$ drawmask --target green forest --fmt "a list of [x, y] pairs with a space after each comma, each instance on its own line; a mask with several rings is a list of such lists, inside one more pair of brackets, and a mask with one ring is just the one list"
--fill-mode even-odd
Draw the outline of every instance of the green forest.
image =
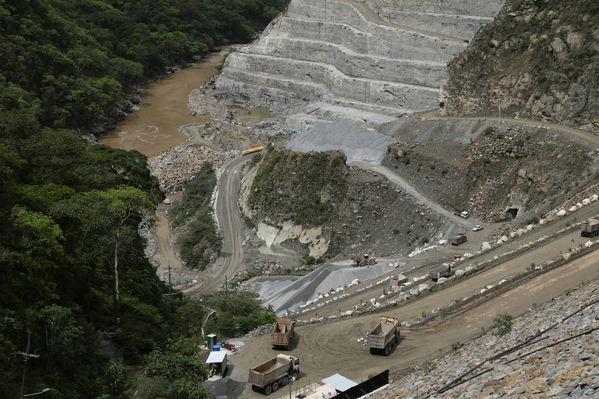
[[[18, 398], [24, 394], [44, 392], [39, 398], [199, 398], [209, 396], [201, 383], [207, 372], [196, 353], [205, 308], [200, 302], [169, 293], [144, 255], [145, 240], [137, 232], [142, 219], [151, 220], [157, 202], [162, 198], [156, 179], [150, 176], [143, 154], [84, 144], [81, 135], [101, 131], [112, 119], [122, 99], [136, 87], [164, 72], [166, 67], [189, 61], [228, 43], [248, 41], [282, 9], [286, 0], [0, 0], [0, 272], [0, 398]], [[260, 307], [256, 297], [229, 292], [257, 316], [234, 315], [246, 330], [273, 317]], [[214, 300], [217, 311], [223, 301]]]

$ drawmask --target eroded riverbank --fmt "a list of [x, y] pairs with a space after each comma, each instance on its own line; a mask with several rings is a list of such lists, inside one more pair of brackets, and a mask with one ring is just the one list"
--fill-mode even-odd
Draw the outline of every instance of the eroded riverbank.
[[179, 127], [186, 124], [206, 122], [209, 118], [203, 115], [193, 116], [188, 111], [188, 98], [191, 91], [203, 85], [218, 73], [218, 66], [227, 54], [224, 50], [208, 56], [200, 62], [178, 72], [161, 81], [148, 84], [143, 93], [142, 97], [143, 103], [138, 111], [129, 115], [126, 119], [118, 124], [116, 129], [110, 132], [100, 140], [101, 144], [117, 148], [139, 151], [147, 156], [151, 156], [178, 145], [187, 140], [186, 136], [179, 132]]

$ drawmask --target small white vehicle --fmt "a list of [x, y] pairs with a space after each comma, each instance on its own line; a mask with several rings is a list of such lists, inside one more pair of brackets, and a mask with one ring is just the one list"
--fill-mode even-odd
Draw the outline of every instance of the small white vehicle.
[[483, 226], [479, 225], [477, 225], [473, 227], [472, 230], [472, 231], [476, 231], [474, 232], [478, 231], [483, 230]]

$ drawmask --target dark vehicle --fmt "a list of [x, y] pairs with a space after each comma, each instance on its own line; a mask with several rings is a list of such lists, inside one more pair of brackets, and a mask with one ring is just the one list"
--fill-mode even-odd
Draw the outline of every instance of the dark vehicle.
[[439, 278], [444, 277], [446, 278], [451, 276], [455, 273], [451, 265], [445, 264], [443, 265], [438, 267], [434, 269], [429, 273], [429, 277], [434, 281], [438, 281]]
[[585, 225], [585, 226], [581, 232], [581, 236], [584, 237], [590, 237], [599, 236], [599, 220], [595, 219], [590, 219]]
[[467, 242], [467, 237], [463, 234], [457, 234], [457, 235], [450, 237], [449, 240], [448, 240], [451, 245], [458, 246], [466, 242]]

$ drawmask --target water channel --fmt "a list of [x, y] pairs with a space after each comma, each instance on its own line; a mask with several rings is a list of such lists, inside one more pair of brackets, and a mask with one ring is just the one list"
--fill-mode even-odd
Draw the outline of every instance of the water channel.
[[100, 143], [113, 147], [129, 150], [135, 149], [148, 156], [153, 155], [184, 142], [187, 138], [178, 131], [179, 127], [186, 124], [206, 121], [206, 116], [193, 117], [189, 112], [187, 107], [189, 94], [192, 90], [200, 87], [211, 78], [217, 74], [217, 67], [221, 62], [226, 52], [222, 51], [207, 56], [204, 60], [178, 72], [161, 81], [148, 84], [141, 97], [143, 101], [139, 111], [132, 113], [113, 130], [101, 139]]

